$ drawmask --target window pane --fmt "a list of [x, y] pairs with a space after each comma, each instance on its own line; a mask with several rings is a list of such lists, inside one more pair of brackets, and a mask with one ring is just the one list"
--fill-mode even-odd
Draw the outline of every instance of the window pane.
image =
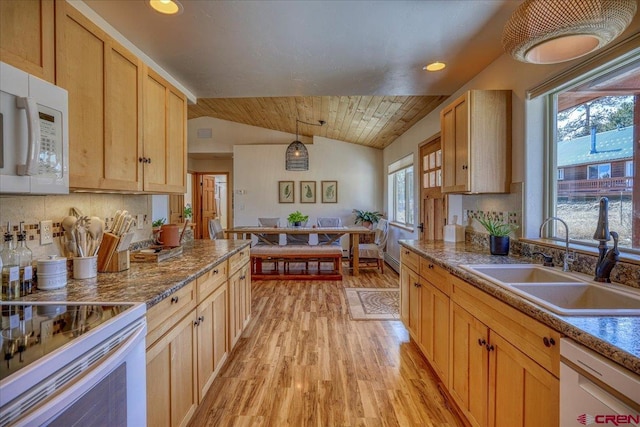
[[[391, 219], [395, 222], [412, 226], [414, 218], [414, 193], [413, 170], [413, 166], [410, 166], [393, 173], [389, 175], [390, 190], [393, 191], [392, 197], [393, 205], [391, 212]], [[429, 179], [431, 174], [426, 172], [423, 176], [423, 184], [425, 187], [434, 185], [435, 183]]]
[[[638, 198], [639, 190], [634, 187], [633, 162], [639, 155], [633, 143], [639, 123], [634, 122], [640, 97], [633, 95], [633, 78], [640, 73], [640, 61], [636, 61], [631, 69], [627, 66], [620, 70], [615, 70], [592, 81], [585, 80], [572, 89], [557, 94], [556, 139], [555, 145], [557, 168], [554, 175], [557, 196], [554, 202], [555, 214], [569, 223], [570, 239], [596, 244], [593, 238], [598, 219], [598, 202], [601, 197], [609, 198], [609, 230], [618, 232], [620, 237], [619, 246], [640, 249], [640, 231], [633, 221], [634, 214], [640, 217], [640, 207], [633, 204]], [[626, 94], [621, 88], [630, 88]], [[565, 232], [559, 231], [560, 238]]]
[[405, 199], [406, 197], [405, 212], [405, 224], [410, 225], [414, 224], [414, 218], [413, 193], [414, 195], [413, 187], [414, 183], [413, 176], [413, 166], [406, 169], [405, 179], [406, 187]]

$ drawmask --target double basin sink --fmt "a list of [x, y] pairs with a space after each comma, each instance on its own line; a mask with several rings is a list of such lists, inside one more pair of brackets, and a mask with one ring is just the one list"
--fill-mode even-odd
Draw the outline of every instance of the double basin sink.
[[461, 265], [460, 267], [509, 290], [557, 314], [578, 316], [585, 315], [614, 316], [640, 316], [640, 291], [626, 286], [593, 282], [589, 276], [583, 274], [563, 272], [557, 269], [536, 264], [479, 264], [477, 265]]

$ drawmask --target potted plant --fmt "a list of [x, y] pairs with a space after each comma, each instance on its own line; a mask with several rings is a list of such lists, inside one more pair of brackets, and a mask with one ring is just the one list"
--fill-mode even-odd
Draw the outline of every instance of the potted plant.
[[302, 226], [302, 223], [304, 223], [308, 221], [309, 217], [308, 215], [304, 215], [299, 211], [295, 211], [288, 216], [288, 222], [294, 226], [294, 227], [298, 227]]
[[189, 222], [191, 220], [193, 212], [192, 213], [192, 208], [190, 204], [188, 204], [184, 207], [183, 212], [183, 217], [185, 221], [185, 222]]
[[377, 211], [367, 211], [355, 209], [354, 208], [353, 212], [356, 216], [355, 220], [355, 224], [361, 224], [368, 228], [372, 228], [373, 224], [377, 223], [382, 217], [381, 213]]
[[478, 220], [482, 226], [486, 229], [490, 236], [490, 251], [492, 255], [508, 255], [510, 242], [509, 234], [518, 228], [517, 225], [506, 223], [493, 217], [487, 217], [485, 218], [478, 218]]

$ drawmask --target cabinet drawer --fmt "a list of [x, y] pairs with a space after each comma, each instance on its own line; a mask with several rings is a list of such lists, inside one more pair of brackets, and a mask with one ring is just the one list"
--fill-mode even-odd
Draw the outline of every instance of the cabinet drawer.
[[197, 278], [196, 282], [198, 299], [198, 303], [205, 299], [220, 286], [224, 284], [228, 277], [228, 264], [226, 260], [225, 261], [215, 266], [203, 275]]
[[195, 281], [192, 281], [173, 294], [168, 296], [160, 302], [147, 311], [147, 333], [146, 342], [147, 348], [168, 331], [175, 324], [187, 314], [196, 307], [195, 285]]
[[248, 246], [240, 251], [229, 258], [229, 267], [228, 274], [230, 275], [237, 271], [241, 267], [249, 261], [250, 255], [250, 250]]
[[451, 290], [450, 273], [426, 258], [420, 257], [419, 264], [420, 276], [422, 277], [449, 297]]
[[401, 263], [410, 268], [415, 272], [419, 272], [419, 264], [420, 256], [416, 253], [410, 250], [403, 247], [401, 250]]
[[559, 377], [559, 368], [560, 356], [559, 351], [560, 333], [481, 290], [452, 275], [451, 280], [453, 285], [451, 299], [504, 338], [521, 351], [555, 376]]

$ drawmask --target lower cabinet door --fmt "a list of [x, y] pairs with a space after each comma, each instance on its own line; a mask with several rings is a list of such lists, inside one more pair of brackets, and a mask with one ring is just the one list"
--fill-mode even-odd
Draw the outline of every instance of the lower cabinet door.
[[490, 336], [489, 358], [490, 374], [489, 417], [491, 426], [502, 427], [523, 427], [546, 426], [553, 427], [559, 425], [559, 380], [492, 330]]
[[195, 329], [195, 310], [181, 320], [169, 331], [148, 348], [147, 353], [147, 425], [155, 427], [160, 426], [186, 426], [188, 422], [194, 413], [198, 403], [197, 397], [196, 378]]
[[197, 345], [198, 375], [198, 402], [201, 402], [227, 357], [227, 287], [222, 285], [202, 302], [197, 307]]
[[488, 352], [486, 346], [488, 342], [489, 328], [457, 304], [451, 303], [451, 331], [450, 353], [451, 357], [449, 377], [449, 392], [472, 426], [483, 427], [488, 423]]

